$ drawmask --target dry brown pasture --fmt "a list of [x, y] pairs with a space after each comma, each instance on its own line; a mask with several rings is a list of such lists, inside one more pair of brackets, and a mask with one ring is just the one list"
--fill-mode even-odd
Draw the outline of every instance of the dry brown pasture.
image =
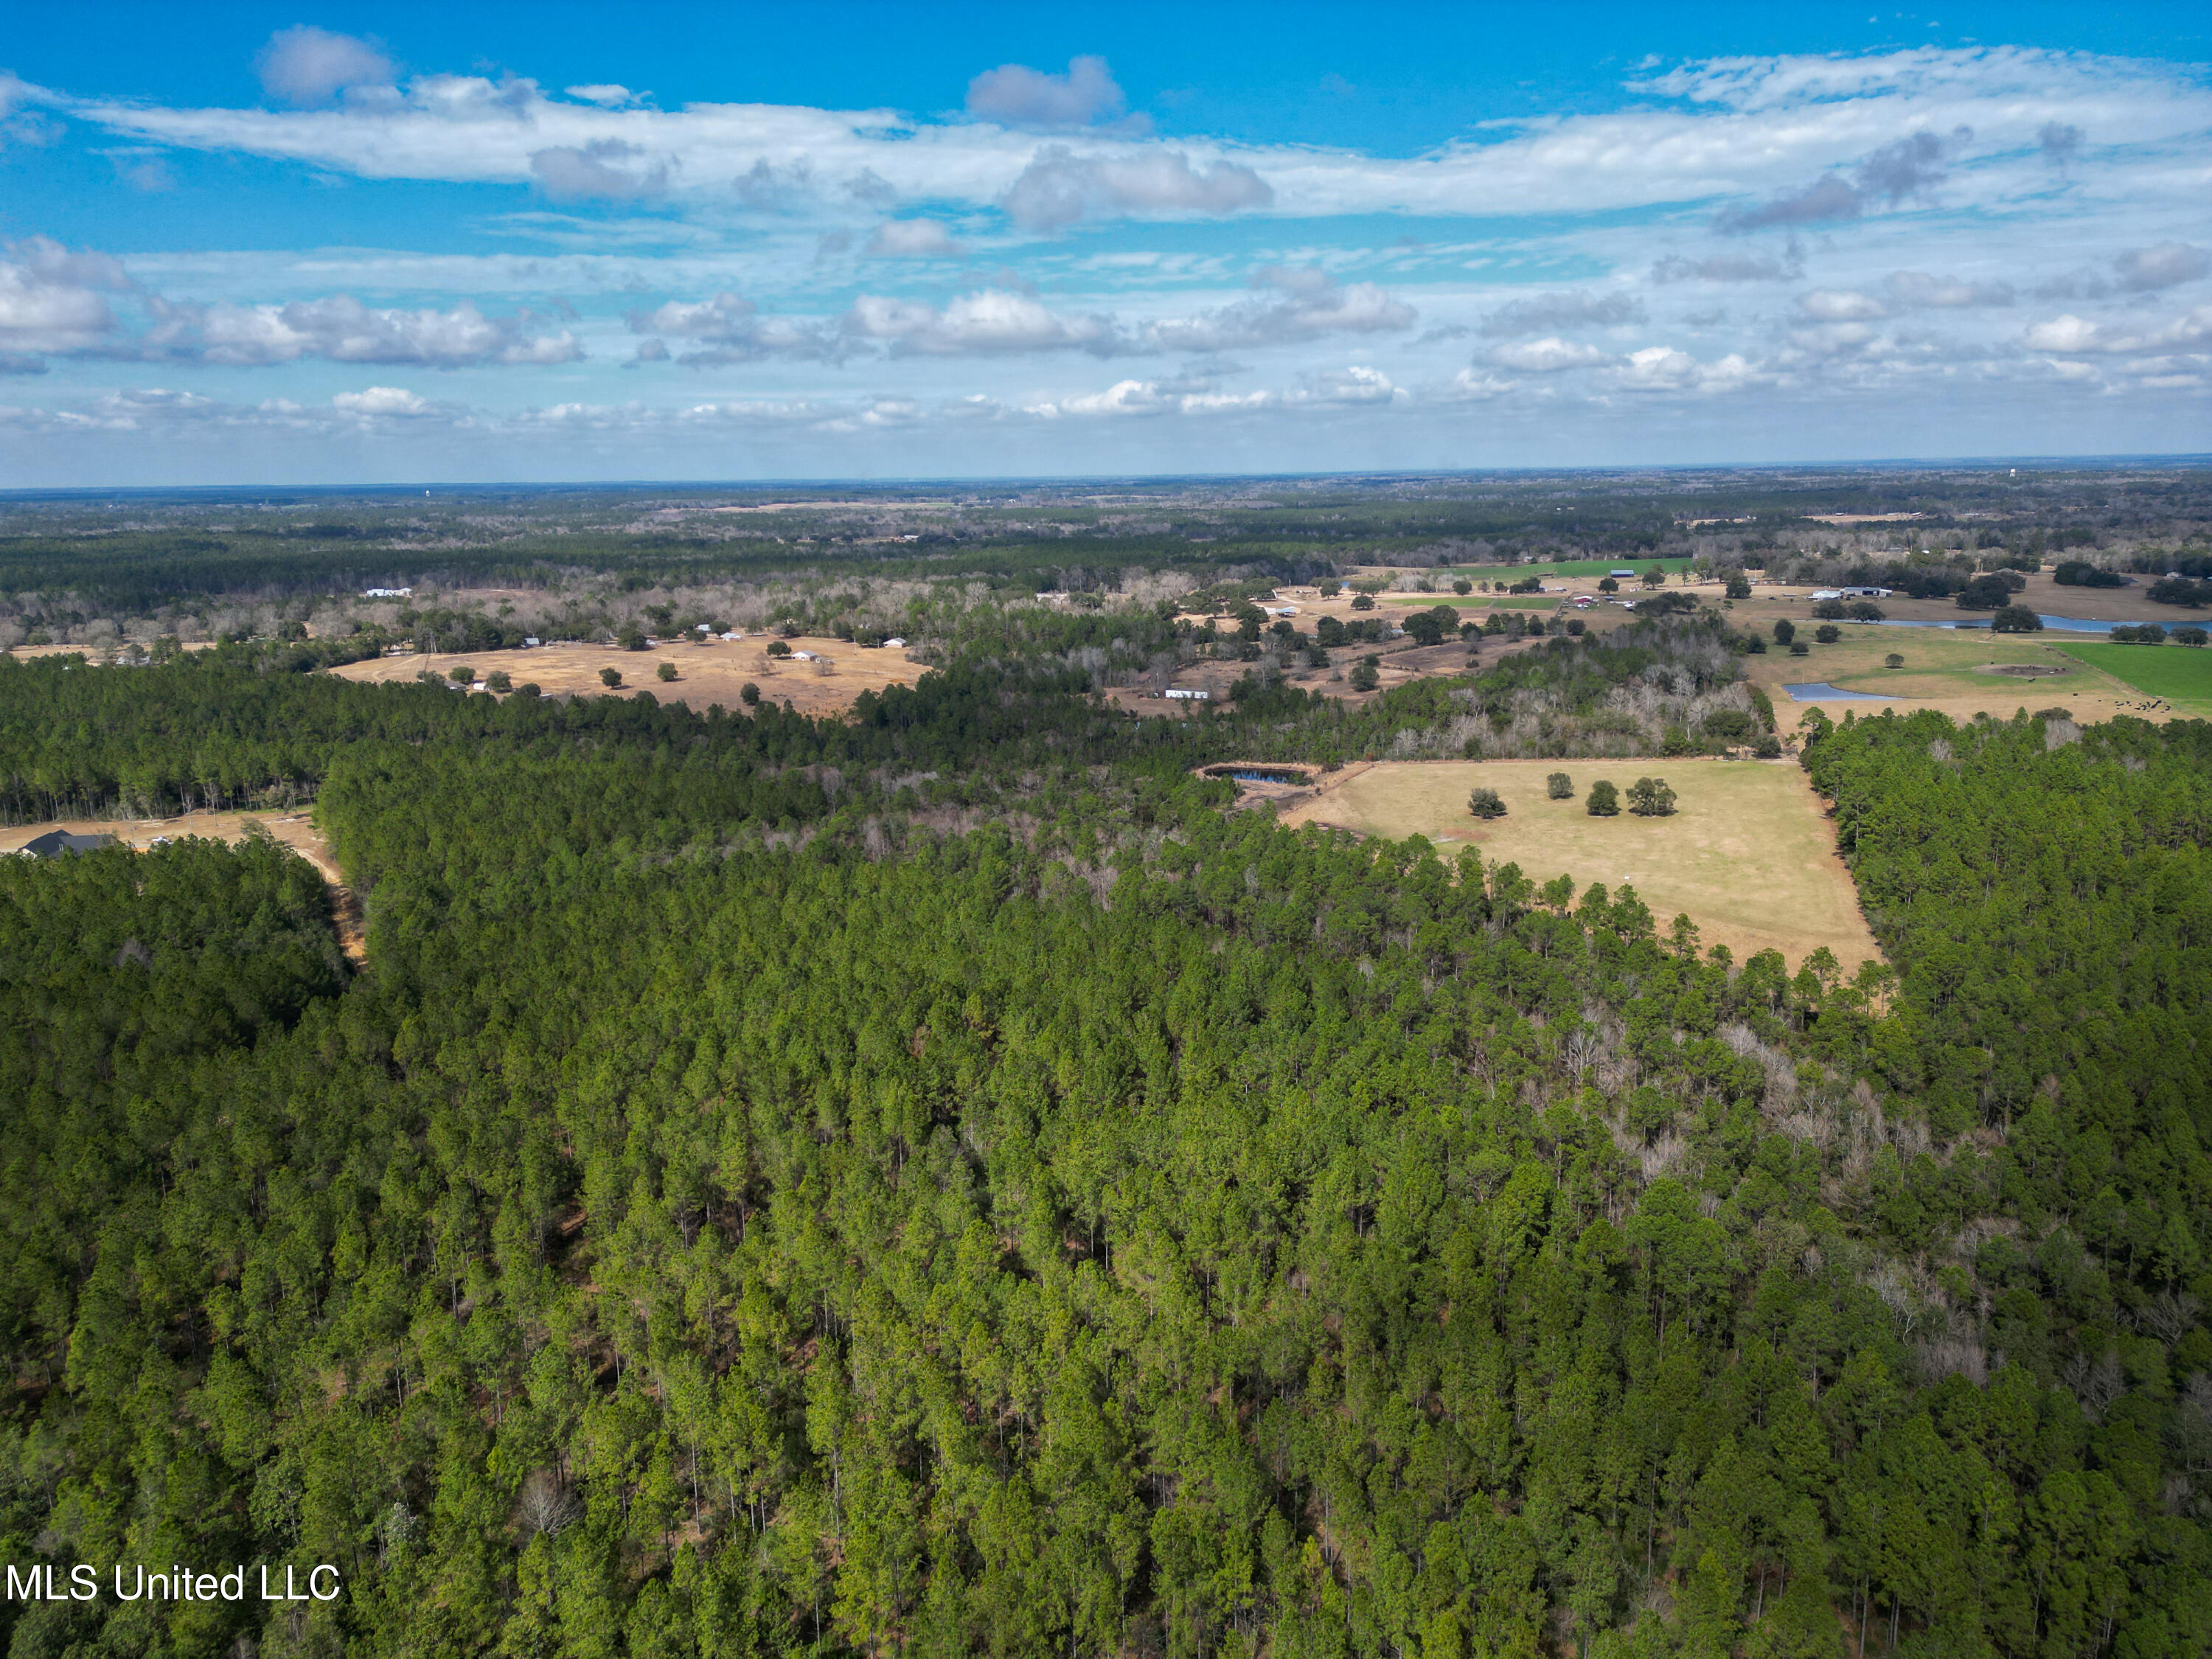
[[110, 835], [137, 851], [147, 851], [157, 839], [178, 840], [196, 837], [230, 843], [245, 839], [257, 826], [314, 866], [332, 891], [341, 945], [349, 957], [361, 961], [365, 951], [359, 907], [330, 848], [307, 813], [274, 813], [198, 811], [173, 817], [151, 819], [83, 819], [0, 827], [0, 855], [13, 854], [29, 842], [54, 830], [81, 835]]
[[[897, 649], [863, 649], [849, 641], [799, 636], [786, 643], [830, 658], [835, 672], [819, 675], [810, 663], [768, 657], [768, 635], [733, 641], [663, 643], [639, 653], [611, 646], [562, 643], [521, 649], [466, 653], [425, 653], [380, 658], [333, 668], [331, 673], [362, 682], [411, 680], [426, 670], [445, 680], [453, 666], [468, 665], [483, 673], [503, 669], [515, 685], [535, 683], [545, 695], [632, 696], [641, 691], [701, 713], [717, 703], [732, 713], [742, 712], [741, 689], [747, 682], [757, 684], [763, 697], [813, 716], [842, 714], [862, 691], [915, 683], [927, 670]], [[600, 681], [601, 671], [608, 667], [623, 675], [621, 688], [610, 691]], [[676, 664], [679, 678], [665, 684], [655, 676], [663, 660]]]
[[[1282, 817], [1290, 825], [1313, 823], [1393, 838], [1423, 834], [1447, 857], [1472, 844], [1488, 863], [1512, 862], [1539, 884], [1565, 873], [1578, 884], [1633, 885], [1664, 930], [1678, 913], [1690, 915], [1706, 945], [1725, 944], [1740, 961], [1759, 950], [1778, 949], [1794, 969], [1824, 945], [1849, 973], [1880, 956], [1819, 797], [1796, 763], [1706, 759], [1383, 763], [1340, 775]], [[1644, 775], [1662, 777], [1677, 793], [1677, 812], [1660, 819], [1634, 817], [1591, 817], [1584, 803], [1589, 786], [1604, 777], [1622, 791]], [[1481, 822], [1468, 815], [1468, 793], [1478, 785], [1496, 790], [1509, 807], [1505, 817]], [[1547, 799], [1545, 781], [1555, 770], [1568, 773], [1576, 792], [1570, 800]]]

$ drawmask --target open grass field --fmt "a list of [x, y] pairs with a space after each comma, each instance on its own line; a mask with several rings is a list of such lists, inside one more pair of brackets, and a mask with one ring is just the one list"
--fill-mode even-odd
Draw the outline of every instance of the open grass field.
[[1692, 562], [1686, 557], [1662, 559], [1638, 556], [1628, 558], [1556, 561], [1522, 565], [1488, 567], [1476, 566], [1439, 568], [1437, 574], [1449, 576], [1464, 576], [1476, 580], [1495, 580], [1504, 575], [1517, 580], [1532, 574], [1600, 578], [1616, 568], [1634, 568], [1639, 574], [1657, 562], [1671, 574], [1689, 568]]
[[[863, 690], [881, 690], [891, 684], [912, 684], [927, 670], [896, 649], [861, 649], [849, 641], [801, 637], [787, 641], [794, 648], [820, 653], [833, 659], [835, 672], [818, 676], [809, 663], [766, 658], [766, 635], [738, 641], [665, 644], [637, 653], [614, 647], [564, 643], [518, 650], [455, 654], [434, 653], [384, 658], [339, 666], [332, 673], [359, 681], [411, 680], [425, 669], [443, 679], [457, 665], [470, 665], [483, 672], [503, 668], [517, 686], [535, 682], [544, 694], [630, 696], [645, 690], [664, 702], [680, 702], [701, 713], [717, 703], [732, 713], [741, 712], [740, 691], [745, 683], [757, 684], [763, 699], [790, 702], [798, 713], [815, 716], [843, 713]], [[623, 676], [623, 684], [611, 692], [601, 684], [600, 672], [611, 666]], [[679, 678], [665, 684], [655, 678], [661, 661], [675, 663]]]
[[[1795, 729], [1809, 707], [1820, 706], [1832, 719], [1853, 708], [1863, 715], [1881, 706], [1854, 702], [1808, 705], [1792, 702], [1781, 688], [1787, 683], [1825, 682], [1838, 689], [1891, 696], [1899, 713], [1933, 708], [1960, 721], [1983, 713], [2004, 720], [2021, 709], [2066, 707], [2079, 721], [2097, 721], [2141, 712], [2138, 690], [2080, 653], [2132, 652], [2148, 657], [2199, 655], [2185, 648], [2069, 645], [2051, 632], [2022, 635], [1844, 623], [1835, 644], [1813, 644], [1808, 656], [1794, 658], [1780, 647], [1743, 660], [1753, 683], [1765, 689], [1774, 702], [1778, 726], [1785, 733]], [[1884, 666], [1891, 653], [1905, 659], [1902, 668]], [[2007, 669], [2057, 671], [2033, 675], [2006, 673]], [[1810, 639], [1811, 625], [1799, 622], [1799, 639]]]
[[2064, 654], [2136, 690], [2173, 703], [2179, 712], [2200, 717], [2212, 716], [2212, 648], [2104, 643], [2069, 644], [2061, 647]]
[[[1856, 886], [1838, 854], [1823, 805], [1795, 764], [1695, 759], [1660, 762], [1542, 761], [1385, 763], [1346, 775], [1284, 816], [1288, 824], [1316, 823], [1393, 838], [1423, 834], [1449, 855], [1473, 843], [1489, 862], [1512, 861], [1538, 884], [1567, 873], [1578, 885], [1632, 884], [1664, 929], [1679, 912], [1691, 915], [1706, 945], [1726, 944], [1740, 960], [1761, 949], [1780, 950], [1793, 969], [1814, 950], [1825, 945], [1849, 972], [1880, 953], [1858, 905]], [[1590, 817], [1583, 796], [1601, 776], [1623, 789], [1646, 775], [1662, 776], [1678, 794], [1676, 814], [1664, 818]], [[1483, 822], [1468, 816], [1467, 794], [1477, 784], [1497, 790], [1509, 808], [1505, 817]], [[1575, 798], [1559, 802], [1546, 799], [1547, 775], [1563, 769], [1573, 780]]]

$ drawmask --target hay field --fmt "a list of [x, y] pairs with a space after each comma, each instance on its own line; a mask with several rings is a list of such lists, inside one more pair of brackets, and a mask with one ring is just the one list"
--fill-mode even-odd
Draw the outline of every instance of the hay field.
[[[328, 672], [356, 681], [411, 680], [426, 669], [443, 679], [455, 665], [507, 672], [516, 686], [534, 682], [544, 694], [631, 696], [646, 690], [663, 702], [680, 702], [699, 713], [717, 703], [732, 713], [742, 712], [741, 689], [748, 682], [758, 684], [763, 699], [791, 703], [798, 713], [814, 716], [843, 714], [863, 690], [880, 691], [893, 684], [914, 684], [927, 670], [896, 649], [862, 649], [848, 641], [800, 637], [786, 641], [793, 647], [823, 653], [835, 663], [835, 673], [818, 676], [809, 663], [766, 658], [767, 635], [734, 642], [659, 644], [641, 653], [608, 646], [562, 643], [516, 650], [388, 657], [339, 666]], [[611, 667], [623, 676], [623, 685], [611, 692], [600, 683], [600, 670]], [[667, 684], [655, 678], [661, 661], [675, 663], [679, 678]]]
[[[1663, 930], [1679, 912], [1691, 915], [1707, 945], [1726, 944], [1740, 961], [1760, 949], [1779, 950], [1793, 969], [1819, 945], [1831, 949], [1847, 973], [1879, 955], [1820, 802], [1795, 763], [1680, 759], [1668, 761], [1531, 761], [1384, 763], [1345, 776], [1283, 817], [1288, 824], [1317, 823], [1397, 839], [1417, 832], [1437, 842], [1446, 857], [1473, 843], [1489, 862], [1512, 861], [1538, 884], [1565, 873], [1578, 885], [1633, 884]], [[1678, 795], [1677, 812], [1665, 818], [1590, 817], [1582, 797], [1602, 776], [1623, 790], [1642, 775], [1663, 777]], [[1497, 790], [1510, 809], [1504, 818], [1482, 823], [1468, 815], [1467, 794], [1477, 784]], [[1546, 778], [1553, 771], [1568, 772], [1577, 792], [1572, 800], [1547, 799]]]

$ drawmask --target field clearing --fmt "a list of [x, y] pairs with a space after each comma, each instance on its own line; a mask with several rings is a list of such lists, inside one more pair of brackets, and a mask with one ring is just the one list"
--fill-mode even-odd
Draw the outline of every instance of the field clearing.
[[313, 866], [332, 891], [340, 945], [349, 957], [359, 962], [366, 952], [359, 906], [325, 841], [307, 813], [271, 813], [198, 811], [165, 819], [115, 820], [72, 820], [0, 827], [0, 855], [13, 854], [31, 841], [56, 830], [79, 835], [111, 835], [136, 851], [148, 851], [158, 837], [175, 841], [195, 837], [234, 844], [259, 829]]
[[[2008, 720], [2017, 711], [2064, 706], [2079, 721], [2094, 722], [2138, 713], [2139, 696], [2129, 684], [2057, 641], [2052, 634], [2008, 635], [1838, 623], [1842, 636], [1836, 644], [1813, 644], [1808, 655], [1796, 658], [1780, 647], [1742, 659], [1753, 683], [1767, 690], [1774, 703], [1778, 728], [1786, 735], [1815, 707], [1836, 720], [1849, 708], [1863, 717], [1886, 705], [1902, 714], [1929, 708], [1961, 722], [1981, 714]], [[1841, 690], [1880, 694], [1899, 700], [1883, 706], [1848, 701], [1805, 704], [1792, 702], [1782, 687], [1792, 683], [1826, 682]], [[2154, 657], [2162, 650], [2181, 655], [2181, 648], [2095, 646], [2089, 652], [2133, 651]], [[2055, 673], [2015, 677], [1998, 671], [2009, 668], [2057, 669]], [[1884, 660], [1892, 653], [1904, 658], [1902, 668], [1887, 669]], [[1798, 637], [1809, 640], [1811, 627], [1801, 621]]]
[[[1437, 843], [1446, 858], [1471, 843], [1492, 863], [1511, 861], [1538, 884], [1565, 873], [1579, 886], [1633, 884], [1663, 931], [1679, 912], [1691, 915], [1705, 945], [1725, 944], [1741, 961], [1761, 949], [1779, 950], [1794, 969], [1814, 949], [1826, 945], [1848, 973], [1881, 955], [1859, 906], [1856, 886], [1836, 848], [1824, 806], [1801, 769], [1792, 763], [1678, 759], [1615, 762], [1559, 761], [1384, 763], [1345, 776], [1283, 817], [1288, 824], [1315, 823], [1396, 839], [1419, 833]], [[1584, 807], [1587, 787], [1602, 776], [1623, 790], [1642, 775], [1662, 776], [1677, 794], [1677, 812], [1664, 818], [1591, 817]], [[1509, 808], [1505, 817], [1483, 822], [1468, 816], [1466, 798], [1476, 785], [1496, 789]], [[1562, 769], [1573, 780], [1575, 799], [1554, 802], [1546, 797], [1546, 778]]]
[[1431, 608], [1439, 605], [1457, 609], [1504, 609], [1546, 611], [1555, 608], [1562, 602], [1563, 595], [1482, 595], [1463, 596], [1445, 592], [1442, 593], [1388, 594], [1376, 596], [1382, 603], [1414, 608]]
[[[1693, 562], [1686, 556], [1656, 559], [1644, 555], [1632, 557], [1539, 562], [1534, 563], [1492, 566], [1437, 566], [1433, 574], [1448, 579], [1460, 575], [1474, 580], [1492, 580], [1509, 575], [1516, 580], [1534, 574], [1601, 578], [1614, 569], [1633, 568], [1639, 574], [1656, 563], [1673, 574], [1689, 568]], [[1374, 567], [1371, 574], [1380, 574], [1385, 567]]]
[[[862, 649], [849, 641], [801, 637], [786, 641], [793, 648], [820, 653], [834, 660], [835, 672], [819, 676], [810, 663], [767, 658], [768, 635], [730, 642], [663, 644], [639, 653], [607, 646], [562, 643], [516, 650], [386, 657], [343, 665], [328, 672], [360, 682], [410, 681], [426, 669], [443, 680], [455, 665], [507, 672], [514, 685], [535, 683], [544, 695], [630, 696], [648, 691], [662, 702], [678, 702], [701, 714], [717, 703], [730, 713], [742, 712], [741, 689], [747, 682], [757, 684], [763, 700], [790, 703], [796, 712], [812, 716], [842, 714], [863, 690], [880, 691], [892, 684], [914, 684], [927, 669], [894, 649]], [[623, 685], [611, 691], [600, 683], [600, 672], [611, 667], [623, 676]], [[679, 678], [667, 684], [655, 678], [661, 661], [675, 663]]]
[[2180, 713], [2199, 716], [2212, 715], [2212, 648], [2112, 643], [2073, 644], [2060, 647], [2064, 654], [2141, 692], [2173, 702]]

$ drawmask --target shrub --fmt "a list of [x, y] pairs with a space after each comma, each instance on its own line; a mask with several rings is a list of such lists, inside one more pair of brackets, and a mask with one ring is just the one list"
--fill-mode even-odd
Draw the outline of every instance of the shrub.
[[749, 708], [757, 706], [761, 700], [761, 691], [757, 683], [748, 682], [742, 685], [739, 694], [741, 702]]
[[1366, 692], [1375, 690], [1379, 684], [1379, 672], [1371, 662], [1364, 660], [1353, 667], [1348, 678], [1351, 689], [1357, 692]]
[[1998, 610], [1992, 619], [1991, 631], [2002, 633], [2029, 633], [2042, 630], [2044, 625], [2036, 612], [2025, 606], [2008, 605]]
[[1809, 654], [1810, 647], [1808, 642], [1802, 640], [1794, 641], [1789, 646], [1790, 653], [1794, 657], [1803, 657]]
[[1655, 587], [1662, 586], [1666, 579], [1666, 573], [1663, 565], [1655, 563], [1644, 573], [1641, 579], [1645, 586]]
[[1342, 592], [1342, 583], [1334, 580], [1324, 580], [1317, 584], [1317, 591], [1323, 599], [1334, 598]]
[[1815, 602], [1811, 608], [1811, 615], [1817, 619], [1841, 619], [1848, 616], [1849, 611], [1844, 601], [1838, 599], [1828, 599]]
[[2153, 583], [2147, 591], [2147, 597], [2154, 603], [2181, 605], [2191, 608], [2201, 608], [2212, 595], [2212, 583], [2169, 577]]
[[787, 658], [792, 655], [792, 647], [781, 639], [770, 641], [766, 648], [767, 654], [771, 657], [780, 659]]
[[1885, 667], [1890, 669], [1899, 669], [1905, 665], [1905, 658], [1900, 654], [1893, 653], [1886, 656], [1884, 661]]
[[1778, 619], [1772, 625], [1772, 636], [1777, 643], [1788, 645], [1794, 640], [1796, 633], [1795, 626], [1789, 619]]
[[1591, 786], [1586, 799], [1586, 811], [1590, 816], [1616, 816], [1620, 811], [1618, 789], [1610, 781], [1601, 780]]
[[1571, 636], [1579, 636], [1585, 634], [1587, 624], [1582, 618], [1569, 618], [1565, 625], [1567, 634]]
[[1574, 792], [1570, 775], [1563, 772], [1555, 772], [1549, 775], [1547, 781], [1547, 797], [1552, 799], [1568, 799], [1572, 798]]
[[536, 699], [543, 695], [542, 690], [538, 684], [533, 682], [526, 682], [515, 688], [514, 695], [520, 698]]
[[2166, 640], [2166, 631], [2160, 624], [2145, 623], [2136, 626], [2114, 627], [2110, 636], [2112, 641], [2148, 645], [2162, 645]]
[[618, 637], [619, 647], [626, 651], [642, 652], [647, 648], [646, 637], [641, 630], [633, 628], [623, 630]]
[[1821, 644], [1831, 644], [1839, 641], [1841, 630], [1832, 623], [1824, 623], [1814, 630], [1814, 639]]
[[1627, 793], [1631, 811], [1640, 816], [1666, 816], [1674, 813], [1676, 796], [1662, 778], [1640, 777], [1629, 789]]
[[2212, 634], [2203, 628], [2192, 625], [2185, 625], [2173, 629], [2169, 636], [2175, 644], [2191, 647], [2204, 647], [2212, 638]]
[[678, 672], [675, 663], [664, 661], [658, 665], [656, 673], [658, 679], [664, 683], [674, 682], [678, 678]]
[[1764, 637], [1757, 635], [1747, 635], [1743, 643], [1747, 654], [1765, 654], [1767, 649], [1766, 642]]
[[1357, 611], [1366, 611], [1375, 610], [1375, 600], [1371, 595], [1364, 592], [1356, 593], [1351, 603], [1351, 609]]
[[1869, 600], [1859, 600], [1852, 603], [1849, 607], [1849, 616], [1853, 620], [1878, 623], [1885, 620], [1885, 614], [1879, 605]]
[[475, 672], [471, 667], [465, 665], [456, 665], [447, 670], [447, 678], [456, 684], [465, 684], [471, 683], [475, 677]]
[[623, 683], [623, 677], [620, 672], [611, 667], [606, 667], [600, 670], [599, 678], [602, 684], [610, 689], [619, 688]]
[[1599, 592], [1609, 594], [1618, 592], [1620, 586], [1619, 581], [1614, 578], [1608, 576], [1600, 580], [1597, 585]]
[[1472, 593], [1473, 585], [1470, 580], [1463, 578], [1454, 580], [1451, 585], [1452, 590], [1457, 595], [1465, 596]]
[[1741, 570], [1729, 573], [1726, 580], [1725, 596], [1731, 599], [1749, 599], [1752, 596], [1752, 587], [1748, 577]]
[[503, 670], [495, 670], [487, 675], [485, 683], [489, 690], [495, 693], [508, 693], [513, 688], [510, 674]]
[[1468, 809], [1471, 815], [1479, 819], [1494, 819], [1504, 816], [1508, 809], [1494, 788], [1477, 787], [1471, 791], [1468, 799]]
[[1543, 586], [1541, 577], [1532, 575], [1512, 583], [1508, 589], [1509, 593], [1517, 595], [1540, 593]]

